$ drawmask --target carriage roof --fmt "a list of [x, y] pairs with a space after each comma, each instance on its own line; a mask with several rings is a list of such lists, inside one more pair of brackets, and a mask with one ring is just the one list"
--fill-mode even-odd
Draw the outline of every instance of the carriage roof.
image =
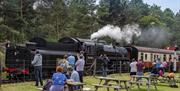
[[[175, 51], [171, 50], [163, 49], [155, 48], [143, 47], [137, 46], [133, 46], [139, 50], [137, 51], [145, 52], [158, 53], [172, 54], [174, 54]], [[178, 50], [177, 54], [180, 55], [180, 52]]]

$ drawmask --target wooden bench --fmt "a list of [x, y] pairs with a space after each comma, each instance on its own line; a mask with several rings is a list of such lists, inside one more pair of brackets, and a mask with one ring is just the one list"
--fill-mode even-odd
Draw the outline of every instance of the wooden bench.
[[80, 91], [83, 91], [83, 85], [85, 85], [85, 83], [77, 82], [68, 82], [67, 80], [67, 83], [69, 91], [74, 91], [74, 88], [72, 87], [76, 87], [79, 86], [80, 87]]
[[100, 88], [107, 88], [108, 91], [109, 91], [109, 88], [113, 88], [114, 90], [115, 91], [120, 91], [121, 87], [119, 86], [115, 86], [105, 85], [93, 84], [94, 88], [95, 86], [95, 91], [97, 91], [99, 87]]
[[[124, 88], [128, 91], [127, 82], [129, 82], [129, 80], [124, 80], [115, 78], [107, 77], [97, 77], [98, 80], [99, 78], [99, 83], [98, 84], [94, 84], [94, 86], [96, 90], [97, 91], [98, 88], [102, 87], [107, 88], [107, 91], [109, 91], [109, 88], [114, 88], [115, 91], [119, 91], [120, 89], [124, 89]], [[113, 84], [108, 84], [112, 82], [113, 82]], [[122, 87], [123, 86], [125, 87]]]
[[92, 89], [91, 88], [83, 87], [83, 91], [92, 91]]
[[[127, 86], [127, 88], [124, 86], [122, 86], [121, 83], [119, 87], [122, 89], [127, 89], [131, 87]], [[109, 86], [119, 86], [115, 83], [108, 83]]]
[[[144, 83], [147, 85], [147, 91], [150, 91], [150, 85], [154, 85], [154, 86], [157, 91], [157, 87], [156, 84], [157, 86], [157, 81], [155, 77], [151, 75], [147, 76], [140, 76], [136, 75], [135, 78], [136, 76], [136, 82], [135, 82], [140, 90], [140, 86], [143, 82]], [[140, 79], [145, 79], [143, 80]], [[144, 81], [145, 80], [147, 81]], [[132, 85], [132, 84], [131, 83], [131, 85]]]

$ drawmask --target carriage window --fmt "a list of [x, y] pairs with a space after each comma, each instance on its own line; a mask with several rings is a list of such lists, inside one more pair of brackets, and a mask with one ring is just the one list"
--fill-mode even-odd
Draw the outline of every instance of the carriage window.
[[163, 61], [166, 61], [166, 55], [163, 56]]
[[156, 58], [159, 58], [159, 56], [158, 54]]
[[151, 62], [153, 59], [153, 54], [151, 52]]
[[145, 60], [147, 60], [147, 54], [145, 54]]
[[171, 57], [173, 56], [169, 55], [169, 60], [173, 58]]
[[145, 55], [142, 53], [141, 54], [141, 60], [145, 59], [144, 58], [143, 56]]
[[156, 55], [154, 55], [154, 61], [156, 59]]

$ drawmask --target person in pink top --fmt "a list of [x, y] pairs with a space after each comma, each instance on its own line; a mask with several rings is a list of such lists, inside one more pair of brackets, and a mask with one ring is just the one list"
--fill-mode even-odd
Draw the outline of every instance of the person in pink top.
[[142, 76], [143, 74], [144, 64], [142, 60], [141, 59], [137, 62], [136, 67], [137, 65], [137, 74], [138, 76]]

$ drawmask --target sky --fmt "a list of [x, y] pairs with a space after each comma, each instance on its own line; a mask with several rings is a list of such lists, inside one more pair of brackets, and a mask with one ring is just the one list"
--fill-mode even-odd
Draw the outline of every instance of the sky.
[[180, 9], [180, 0], [143, 0], [143, 2], [148, 4], [151, 5], [155, 4], [162, 7], [160, 8], [163, 10], [167, 8], [169, 8], [175, 13], [177, 13]]
[[[165, 8], [169, 8], [175, 13], [177, 13], [180, 9], [180, 0], [143, 0], [143, 2], [148, 4], [149, 5], [153, 5], [154, 4], [160, 6], [162, 10], [167, 9]], [[97, 0], [96, 4], [97, 3], [98, 4], [100, 0]]]

